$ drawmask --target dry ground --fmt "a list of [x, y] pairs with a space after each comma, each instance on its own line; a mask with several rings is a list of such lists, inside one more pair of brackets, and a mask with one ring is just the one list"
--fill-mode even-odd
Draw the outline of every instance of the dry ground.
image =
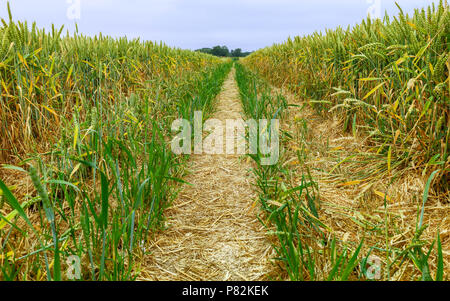
[[[190, 175], [185, 180], [193, 186], [185, 185], [176, 201], [165, 213], [168, 218], [166, 225], [168, 229], [156, 236], [140, 277], [141, 280], [246, 280], [265, 280], [275, 267], [270, 261], [275, 255], [265, 230], [257, 218], [259, 206], [255, 203], [256, 193], [253, 185], [254, 181], [250, 170], [251, 164], [246, 158], [235, 155], [193, 155]], [[234, 77], [234, 69], [229, 75], [218, 98], [218, 108], [213, 118], [220, 120], [243, 118], [239, 93]]]

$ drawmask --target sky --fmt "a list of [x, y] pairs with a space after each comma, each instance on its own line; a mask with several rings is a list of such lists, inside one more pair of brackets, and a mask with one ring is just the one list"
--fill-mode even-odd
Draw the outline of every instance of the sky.
[[[162, 41], [171, 46], [191, 50], [218, 45], [226, 45], [231, 49], [240, 48], [246, 51], [252, 51], [285, 41], [288, 37], [301, 36], [328, 29], [360, 23], [370, 13], [375, 17], [379, 15], [384, 16], [385, 11], [392, 16], [397, 15], [398, 11], [394, 1], [388, 0], [228, 0], [221, 1], [211, 0], [45, 0], [10, 0], [14, 20], [28, 21], [30, 25], [34, 20], [39, 27], [50, 28], [52, 23], [59, 27], [63, 25], [72, 33], [77, 22], [80, 33], [93, 36], [99, 33], [115, 37], [141, 38], [143, 40]], [[417, 8], [427, 7], [434, 0], [397, 0], [404, 11], [411, 13]], [[6, 0], [0, 0], [0, 17], [7, 19]]]

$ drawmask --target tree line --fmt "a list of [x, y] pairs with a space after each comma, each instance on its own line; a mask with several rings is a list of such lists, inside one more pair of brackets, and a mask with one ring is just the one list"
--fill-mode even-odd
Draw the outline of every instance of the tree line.
[[243, 52], [241, 48], [238, 48], [230, 51], [227, 46], [216, 46], [212, 48], [204, 48], [196, 50], [197, 51], [201, 52], [206, 53], [220, 57], [245, 57], [252, 53], [250, 52]]

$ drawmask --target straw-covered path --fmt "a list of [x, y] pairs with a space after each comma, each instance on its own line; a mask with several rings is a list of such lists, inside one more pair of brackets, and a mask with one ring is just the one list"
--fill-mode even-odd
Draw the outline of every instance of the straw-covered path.
[[[254, 180], [250, 170], [251, 164], [246, 157], [235, 155], [193, 155], [190, 174], [185, 180], [193, 185], [185, 185], [171, 208], [166, 211], [168, 229], [156, 237], [141, 274], [140, 280], [216, 280], [245, 281], [264, 280], [274, 267], [269, 259], [274, 257], [273, 250], [266, 234], [266, 230], [257, 219], [258, 206], [255, 202], [255, 189], [253, 185]], [[214, 118], [220, 120], [243, 118], [238, 88], [234, 76], [234, 68], [226, 80], [217, 101], [218, 105]]]

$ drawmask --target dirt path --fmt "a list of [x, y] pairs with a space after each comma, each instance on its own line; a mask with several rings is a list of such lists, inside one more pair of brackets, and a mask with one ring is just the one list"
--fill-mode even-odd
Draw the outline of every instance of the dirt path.
[[[273, 250], [264, 229], [256, 217], [258, 206], [254, 204], [255, 194], [253, 184], [253, 177], [250, 171], [251, 165], [246, 158], [235, 155], [196, 155], [191, 158], [192, 162], [191, 173], [185, 180], [194, 186], [186, 185], [173, 205], [166, 213], [168, 229], [158, 236], [151, 249], [153, 254], [148, 257], [148, 261], [141, 275], [142, 280], [233, 280], [264, 280], [273, 268], [269, 259], [274, 257]], [[237, 84], [234, 78], [234, 68], [226, 80], [218, 99], [218, 106], [214, 118], [223, 121], [227, 119], [243, 118]]]

